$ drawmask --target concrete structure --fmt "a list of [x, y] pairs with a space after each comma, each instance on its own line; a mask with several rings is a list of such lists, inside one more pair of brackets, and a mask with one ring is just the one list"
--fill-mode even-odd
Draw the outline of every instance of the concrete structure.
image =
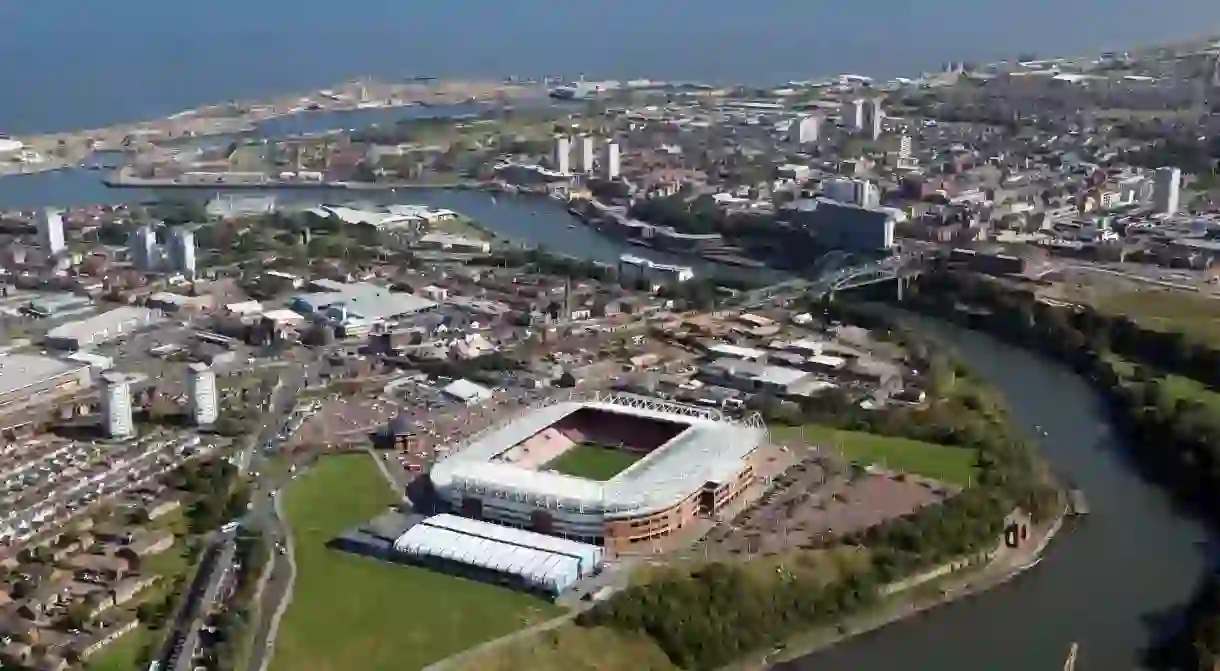
[[605, 155], [604, 174], [607, 179], [611, 180], [616, 179], [620, 176], [621, 170], [621, 148], [617, 141], [609, 141], [605, 147]]
[[[504, 424], [487, 429], [434, 465], [429, 476], [439, 498], [466, 517], [487, 520], [602, 546], [612, 553], [647, 548], [647, 544], [680, 532], [699, 517], [716, 515], [739, 498], [754, 481], [753, 453], [767, 440], [766, 429], [757, 413], [737, 422], [715, 410], [627, 394], [611, 394], [541, 405]], [[602, 483], [545, 469], [551, 461], [578, 444], [591, 442], [643, 455], [638, 461]]]
[[566, 136], [560, 136], [555, 139], [555, 143], [552, 160], [552, 166], [555, 171], [561, 174], [566, 175], [570, 174], [571, 139]]
[[173, 269], [190, 278], [194, 278], [196, 273], [196, 253], [194, 231], [186, 227], [179, 227], [172, 230], [170, 241], [170, 259]]
[[593, 545], [442, 513], [412, 526], [394, 542], [392, 549], [426, 565], [456, 565], [461, 573], [468, 573], [470, 569], [485, 573], [496, 582], [507, 580], [525, 589], [557, 595], [565, 591], [582, 578], [594, 575], [599, 571], [603, 562], [603, 549]]
[[595, 145], [594, 138], [589, 135], [582, 135], [580, 138], [579, 152], [580, 158], [580, 168], [583, 173], [590, 175], [594, 174], [595, 166]]
[[875, 141], [880, 138], [883, 133], [883, 125], [885, 114], [883, 105], [884, 101], [882, 98], [873, 98], [866, 101], [864, 109], [864, 130], [871, 139]]
[[218, 393], [216, 375], [209, 366], [203, 363], [196, 362], [189, 365], [188, 388], [188, 407], [192, 421], [197, 426], [208, 426], [214, 423], [218, 417]]
[[650, 289], [654, 290], [662, 286], [689, 281], [694, 278], [694, 272], [691, 267], [655, 262], [645, 258], [625, 254], [620, 256], [618, 266], [619, 281], [625, 285], [633, 286], [641, 280], [646, 281], [649, 285]]
[[1177, 167], [1160, 167], [1155, 172], [1153, 199], [1153, 206], [1156, 212], [1171, 216], [1177, 214], [1180, 204], [1181, 171]]
[[912, 155], [912, 139], [908, 134], [902, 134], [899, 144], [898, 157], [903, 160], [910, 159]]
[[129, 334], [153, 324], [160, 320], [162, 315], [159, 311], [141, 307], [123, 306], [83, 320], [63, 324], [48, 331], [44, 339], [45, 344], [56, 349], [73, 350], [81, 349], [104, 343]]
[[8, 354], [0, 357], [0, 414], [46, 404], [57, 398], [74, 394], [87, 388], [92, 384], [89, 365], [81, 362], [70, 362], [48, 357], [19, 354]]
[[137, 269], [148, 271], [155, 270], [159, 262], [159, 255], [160, 251], [157, 245], [155, 231], [151, 225], [142, 225], [130, 234], [128, 244], [130, 260]]
[[54, 256], [62, 253], [66, 248], [63, 219], [60, 212], [50, 207], [40, 212], [37, 222], [37, 228], [39, 243], [48, 254]]
[[134, 381], [133, 377], [117, 372], [108, 372], [101, 375], [104, 385], [102, 396], [102, 413], [104, 430], [109, 437], [117, 439], [129, 438], [134, 435], [135, 430], [132, 412], [132, 399], [131, 386]]
[[800, 118], [794, 122], [794, 132], [790, 133], [794, 141], [800, 144], [810, 144], [817, 143], [820, 138], [821, 127], [824, 121], [822, 115], [809, 115]]
[[865, 110], [865, 99], [855, 99], [843, 103], [841, 109], [842, 124], [848, 129], [854, 132], [859, 132], [864, 130], [866, 121]]
[[825, 181], [823, 185], [823, 194], [828, 198], [837, 202], [853, 204], [861, 207], [872, 208], [880, 207], [880, 192], [877, 186], [868, 180], [838, 178]]
[[810, 233], [822, 247], [842, 250], [848, 252], [874, 252], [891, 250], [895, 244], [894, 232], [896, 223], [893, 214], [889, 211], [842, 203], [825, 198], [798, 200], [790, 211], [792, 221]]

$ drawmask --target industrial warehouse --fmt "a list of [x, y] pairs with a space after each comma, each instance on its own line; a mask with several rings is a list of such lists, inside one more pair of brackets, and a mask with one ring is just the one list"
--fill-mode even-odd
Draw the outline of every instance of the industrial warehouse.
[[470, 443], [434, 465], [429, 476], [438, 498], [463, 517], [485, 520], [603, 547], [609, 555], [630, 551], [643, 544], [676, 534], [700, 517], [714, 515], [739, 498], [754, 480], [753, 453], [768, 439], [765, 427], [757, 414], [739, 422], [722, 416], [719, 411], [627, 394], [610, 394], [537, 406], [517, 418], [476, 435]]

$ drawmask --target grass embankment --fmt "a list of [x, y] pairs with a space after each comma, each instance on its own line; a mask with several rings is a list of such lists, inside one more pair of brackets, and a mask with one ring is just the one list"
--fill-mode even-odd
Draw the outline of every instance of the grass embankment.
[[1149, 289], [1138, 291], [1125, 291], [1092, 295], [1087, 300], [1099, 313], [1110, 315], [1124, 315], [1145, 328], [1166, 333], [1181, 332], [1191, 340], [1209, 343], [1220, 343], [1220, 301], [1206, 295], [1179, 291]]
[[397, 500], [367, 454], [327, 456], [285, 490], [284, 510], [293, 533], [297, 574], [293, 600], [282, 622], [271, 667], [273, 671], [346, 671], [355, 665], [363, 671], [406, 671], [418, 669], [474, 645], [557, 615], [560, 611], [556, 606], [525, 594], [416, 567], [389, 564], [327, 548], [326, 543], [344, 531], [379, 514]]
[[641, 634], [633, 634], [602, 627], [588, 628], [570, 624], [489, 651], [466, 662], [456, 671], [609, 671], [680, 671], [670, 661], [665, 653], [649, 638]]
[[611, 447], [590, 443], [583, 443], [574, 446], [546, 464], [545, 468], [567, 475], [599, 481], [609, 480], [641, 459], [642, 455]]
[[889, 469], [906, 472], [960, 485], [968, 485], [976, 474], [977, 453], [973, 450], [906, 439], [859, 432], [846, 431], [817, 425], [806, 425], [797, 427], [776, 426], [771, 429], [772, 441], [783, 444], [816, 444], [833, 450], [845, 460], [864, 465], [876, 465]]

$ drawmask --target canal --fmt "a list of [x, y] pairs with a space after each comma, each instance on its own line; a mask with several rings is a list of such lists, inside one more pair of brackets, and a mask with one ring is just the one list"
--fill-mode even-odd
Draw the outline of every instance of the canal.
[[891, 669], [954, 671], [1059, 671], [1072, 642], [1080, 643], [1077, 671], [1121, 671], [1139, 668], [1140, 652], [1163, 633], [1179, 606], [1189, 598], [1206, 564], [1207, 526], [1181, 513], [1160, 490], [1140, 478], [1125, 458], [1126, 445], [1107, 420], [1099, 398], [1081, 377], [1037, 355], [998, 343], [990, 337], [933, 321], [920, 324], [956, 347], [960, 356], [1004, 394], [1015, 421], [1037, 438], [1040, 426], [1048, 434], [1040, 439], [1042, 451], [1057, 472], [1075, 481], [1087, 493], [1092, 515], [1055, 539], [1043, 563], [1010, 583], [985, 594], [942, 607], [777, 668], [787, 671], [857, 671]]

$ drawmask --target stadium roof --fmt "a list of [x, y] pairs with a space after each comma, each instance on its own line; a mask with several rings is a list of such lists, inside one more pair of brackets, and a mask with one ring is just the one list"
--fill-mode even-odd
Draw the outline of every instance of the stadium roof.
[[[514, 420], [476, 435], [467, 446], [453, 451], [430, 470], [430, 479], [439, 490], [499, 492], [541, 506], [609, 514], [666, 509], [707, 482], [725, 482], [737, 476], [747, 455], [765, 440], [765, 428], [755, 415], [744, 423], [725, 420], [716, 410], [668, 402], [629, 394], [610, 394], [588, 401], [567, 401], [537, 408]], [[688, 424], [687, 429], [608, 481], [600, 482], [549, 471], [541, 471], [492, 459], [582, 407]]]
[[602, 549], [592, 545], [446, 514], [441, 514], [427, 519], [409, 529], [394, 542], [394, 550], [415, 556], [436, 557], [519, 576], [530, 586], [557, 593], [569, 587], [583, 576], [590, 575], [597, 569], [602, 557]]
[[40, 356], [17, 354], [0, 355], [0, 396], [14, 393], [41, 382], [48, 381], [70, 372], [77, 371], [87, 366], [74, 362], [69, 362], [58, 359]]

